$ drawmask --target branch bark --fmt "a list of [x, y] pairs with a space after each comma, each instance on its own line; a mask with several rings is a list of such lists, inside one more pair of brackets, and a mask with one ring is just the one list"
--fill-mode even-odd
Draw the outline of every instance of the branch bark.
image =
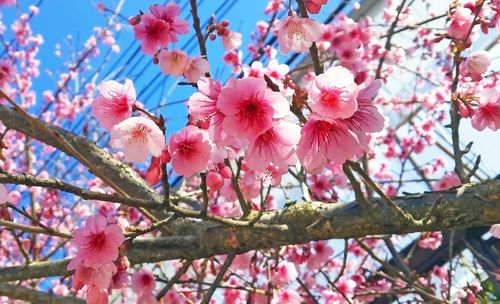
[[[258, 249], [271, 248], [293, 244], [301, 244], [316, 240], [359, 237], [370, 235], [395, 234], [441, 230], [463, 227], [484, 226], [500, 223], [500, 180], [475, 185], [470, 184], [461, 188], [445, 191], [410, 195], [392, 199], [402, 210], [416, 218], [424, 218], [435, 201], [441, 196], [442, 203], [437, 207], [428, 221], [423, 224], [410, 223], [378, 199], [371, 200], [374, 206], [369, 210], [363, 209], [357, 202], [332, 204], [313, 202], [296, 204], [282, 210], [264, 212], [258, 223], [269, 225], [287, 225], [289, 229], [278, 233], [270, 229], [255, 229], [251, 227], [233, 227], [221, 224], [181, 219], [173, 226], [169, 227], [172, 236], [160, 238], [137, 238], [133, 242], [127, 256], [132, 264], [178, 259], [196, 259], [222, 254], [237, 254]], [[51, 276], [62, 276], [70, 274], [65, 268], [70, 259], [60, 261], [40, 263], [33, 263], [28, 266], [7, 267], [0, 270], [0, 282], [4, 282]]]
[[11, 284], [0, 284], [0, 296], [6, 296], [13, 299], [19, 299], [33, 303], [48, 304], [66, 304], [70, 303], [77, 304], [83, 304], [86, 302], [84, 300], [72, 297], [60, 296], [50, 294], [32, 289], [27, 288]]

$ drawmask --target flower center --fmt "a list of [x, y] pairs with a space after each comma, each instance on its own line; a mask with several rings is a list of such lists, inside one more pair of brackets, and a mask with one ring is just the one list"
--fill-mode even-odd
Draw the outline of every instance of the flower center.
[[129, 134], [131, 138], [131, 140], [138, 142], [145, 143], [147, 140], [150, 129], [146, 126], [142, 124], [138, 124], [129, 131]]
[[184, 141], [186, 142], [181, 143], [178, 149], [181, 153], [182, 155], [187, 156], [191, 154], [194, 150], [193, 143], [189, 141]]
[[341, 93], [339, 90], [335, 89], [333, 90], [329, 90], [322, 93], [321, 100], [322, 104], [329, 107], [338, 105], [341, 100], [340, 93]]
[[287, 34], [287, 38], [291, 40], [296, 40], [301, 41], [305, 40], [305, 32], [304, 32], [302, 27], [297, 24], [293, 23], [291, 23], [288, 30]]
[[96, 234], [92, 234], [88, 243], [87, 244], [89, 248], [93, 251], [97, 252], [102, 250], [105, 245], [106, 241], [106, 236], [104, 232], [104, 231]]

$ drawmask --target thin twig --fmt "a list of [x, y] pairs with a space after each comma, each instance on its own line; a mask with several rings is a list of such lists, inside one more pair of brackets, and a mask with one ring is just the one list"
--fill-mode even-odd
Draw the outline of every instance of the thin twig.
[[235, 254], [230, 253], [227, 257], [212, 285], [207, 292], [201, 302], [201, 304], [208, 304], [218, 286], [222, 280], [225, 274], [231, 265], [235, 255]]
[[188, 270], [191, 265], [193, 261], [191, 260], [187, 260], [187, 262], [186, 260], [180, 269], [179, 269], [171, 279], [167, 281], [166, 285], [160, 290], [156, 297], [156, 298], [159, 302], [167, 292], [171, 289], [174, 284], [176, 284], [180, 277]]

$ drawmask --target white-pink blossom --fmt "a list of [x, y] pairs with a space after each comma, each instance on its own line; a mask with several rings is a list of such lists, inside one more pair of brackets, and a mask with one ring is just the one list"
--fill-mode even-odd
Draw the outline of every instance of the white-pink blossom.
[[124, 158], [127, 161], [144, 162], [151, 153], [154, 157], [159, 157], [165, 147], [165, 138], [163, 133], [161, 130], [151, 119], [143, 117], [131, 117], [114, 126], [111, 130], [111, 137], [110, 144], [115, 148], [123, 148]]

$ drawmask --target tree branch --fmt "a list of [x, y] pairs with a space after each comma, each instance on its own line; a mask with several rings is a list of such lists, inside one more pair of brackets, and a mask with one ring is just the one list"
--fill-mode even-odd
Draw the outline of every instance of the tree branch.
[[[160, 238], [138, 238], [133, 241], [127, 255], [132, 264], [178, 259], [196, 259], [222, 254], [234, 253], [238, 254], [257, 249], [272, 248], [293, 244], [301, 244], [316, 240], [359, 237], [370, 235], [395, 234], [441, 230], [463, 227], [485, 226], [500, 223], [500, 179], [486, 183], [445, 191], [409, 195], [392, 199], [402, 210], [416, 218], [424, 218], [433, 204], [440, 196], [444, 201], [436, 208], [428, 221], [422, 224], [412, 223], [376, 199], [371, 200], [378, 206], [367, 217], [358, 202], [330, 204], [317, 202], [296, 204], [282, 210], [264, 212], [258, 223], [269, 225], [288, 225], [289, 229], [278, 233], [271, 229], [255, 229], [251, 227], [233, 227], [226, 225], [181, 219], [175, 226], [169, 226], [169, 230], [173, 236]], [[28, 266], [19, 266], [0, 269], [0, 282], [55, 276], [62, 276], [70, 274], [65, 268], [70, 259], [60, 261], [40, 263], [33, 263]], [[470, 212], [472, 206], [476, 212]]]
[[70, 303], [79, 304], [83, 304], [86, 302], [84, 300], [72, 297], [61, 296], [53, 295], [35, 290], [11, 284], [0, 284], [0, 296], [6, 296], [13, 299], [18, 299], [31, 302], [31, 303], [50, 304], [66, 304]]

